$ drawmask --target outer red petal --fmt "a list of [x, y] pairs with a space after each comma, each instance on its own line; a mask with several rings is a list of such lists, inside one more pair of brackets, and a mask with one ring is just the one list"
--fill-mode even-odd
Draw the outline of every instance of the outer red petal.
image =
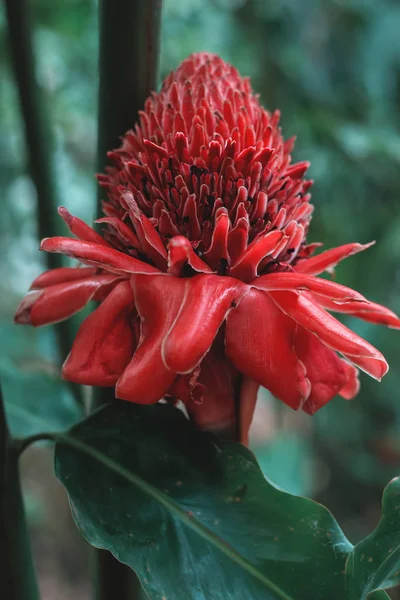
[[330, 249], [323, 252], [318, 255], [299, 261], [294, 267], [296, 271], [311, 275], [318, 275], [325, 271], [332, 271], [337, 264], [342, 260], [352, 255], [362, 251], [372, 246], [375, 242], [374, 241], [367, 244], [352, 243], [343, 245], [336, 248]]
[[59, 214], [67, 225], [71, 232], [78, 238], [82, 240], [99, 244], [108, 247], [110, 246], [108, 242], [99, 234], [83, 221], [77, 217], [73, 216], [69, 212], [66, 208], [61, 206], [57, 209]]
[[165, 366], [161, 357], [161, 345], [181, 306], [187, 280], [176, 277], [161, 275], [148, 276], [144, 275], [135, 275], [130, 279], [135, 299], [135, 304], [141, 319], [141, 338], [135, 354], [118, 381], [116, 388], [116, 397], [141, 404], [148, 404], [157, 402], [165, 395], [175, 379], [176, 374]]
[[250, 284], [254, 287], [265, 291], [284, 290], [294, 290], [294, 289], [318, 293], [329, 298], [336, 304], [346, 303], [350, 301], [358, 301], [358, 305], [363, 305], [368, 307], [368, 301], [359, 293], [352, 289], [334, 282], [309, 275], [292, 272], [278, 273], [280, 272], [265, 275], [258, 278]]
[[226, 353], [238, 370], [251, 379], [266, 387], [273, 394], [294, 409], [300, 409], [309, 396], [311, 390], [304, 366], [298, 358], [293, 349], [296, 324], [278, 308], [265, 292], [251, 289], [247, 295], [243, 298], [239, 306], [228, 315], [226, 326]]
[[30, 289], [32, 290], [45, 288], [60, 283], [64, 283], [70, 281], [74, 281], [92, 276], [95, 276], [98, 270], [94, 267], [62, 267], [49, 270], [43, 273], [36, 278], [31, 285]]
[[386, 307], [376, 303], [370, 302], [366, 303], [362, 302], [352, 301], [342, 305], [339, 305], [327, 298], [319, 296], [314, 296], [318, 303], [326, 309], [332, 311], [351, 315], [369, 322], [382, 325], [385, 325], [391, 328], [400, 329], [400, 319], [396, 314]]
[[353, 398], [358, 394], [360, 387], [360, 383], [358, 377], [359, 370], [351, 364], [346, 361], [347, 360], [342, 359], [343, 364], [346, 374], [346, 382], [339, 392], [340, 396], [347, 400], [351, 400]]
[[200, 428], [215, 431], [231, 439], [236, 439], [236, 426], [235, 388], [238, 383], [238, 373], [231, 363], [218, 351], [212, 348], [196, 370], [190, 374], [177, 377], [173, 385], [170, 389], [171, 393], [184, 402], [191, 419], [195, 421]]
[[124, 274], [127, 273], [159, 273], [158, 269], [150, 265], [112, 248], [107, 248], [99, 244], [84, 241], [66, 237], [51, 237], [42, 240], [40, 249], [49, 252], [60, 253], [76, 259], [83, 263], [97, 266], [111, 272]]
[[212, 269], [195, 253], [189, 240], [183, 236], [175, 236], [170, 240], [168, 250], [168, 273], [179, 277], [184, 266], [188, 264], [194, 271], [205, 273], [213, 273]]
[[275, 230], [265, 235], [258, 237], [255, 241], [251, 243], [238, 259], [235, 264], [230, 270], [230, 275], [243, 281], [250, 282], [254, 280], [257, 276], [257, 270], [258, 266], [262, 260], [273, 253], [284, 237], [282, 231]]
[[245, 445], [248, 445], [249, 441], [249, 430], [252, 422], [257, 399], [258, 390], [260, 386], [257, 382], [247, 377], [243, 377], [240, 390], [239, 407], [239, 434], [240, 442]]
[[103, 286], [107, 286], [115, 280], [115, 275], [106, 274], [57, 284], [38, 290], [33, 291], [27, 294], [18, 307], [14, 320], [20, 324], [29, 324], [35, 326], [40, 326], [59, 322], [68, 318], [82, 309], [94, 296], [99, 289]]
[[280, 309], [301, 325], [313, 333], [327, 346], [341, 353], [353, 363], [373, 377], [379, 380], [388, 372], [388, 366], [386, 360], [380, 352], [370, 344], [338, 321], [312, 300], [311, 295], [303, 292], [276, 292], [268, 293]]
[[348, 374], [344, 366], [345, 362], [332, 350], [328, 348], [314, 335], [302, 327], [298, 326], [296, 330], [294, 346], [297, 355], [304, 365], [307, 373], [307, 377], [311, 384], [311, 392], [309, 397], [302, 408], [310, 414], [313, 414], [337, 395], [347, 382]]
[[163, 361], [167, 368], [177, 373], [183, 374], [191, 372], [201, 361], [210, 348], [219, 329], [230, 310], [238, 305], [244, 295], [250, 288], [236, 279], [214, 275], [200, 274], [186, 280], [185, 289], [185, 294], [182, 300], [179, 312], [165, 338], [162, 349]]
[[121, 281], [111, 292], [101, 305], [84, 320], [73, 343], [72, 349], [63, 366], [62, 374], [65, 379], [81, 384], [97, 386], [114, 386], [133, 354], [136, 343], [135, 337], [131, 325], [134, 314], [134, 297], [129, 281]]

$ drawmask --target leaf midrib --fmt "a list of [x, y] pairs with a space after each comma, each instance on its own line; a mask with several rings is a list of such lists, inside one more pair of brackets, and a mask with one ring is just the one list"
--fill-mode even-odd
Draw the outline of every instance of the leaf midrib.
[[52, 436], [55, 442], [61, 442], [82, 452], [101, 463], [109, 469], [128, 481], [147, 495], [151, 497], [163, 506], [179, 520], [198, 535], [211, 544], [262, 584], [280, 600], [296, 600], [269, 579], [233, 548], [211, 530], [200, 522], [193, 516], [184, 511], [181, 507], [168, 496], [138, 476], [116, 462], [100, 451], [70, 435], [61, 433], [57, 433]]

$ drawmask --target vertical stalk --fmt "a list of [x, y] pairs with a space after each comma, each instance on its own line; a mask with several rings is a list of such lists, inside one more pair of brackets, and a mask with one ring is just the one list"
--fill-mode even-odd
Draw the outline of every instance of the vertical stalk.
[[[8, 24], [9, 45], [15, 79], [17, 84], [21, 111], [24, 120], [25, 136], [31, 177], [37, 193], [38, 234], [40, 239], [60, 232], [60, 219], [55, 208], [59, 203], [57, 199], [57, 181], [53, 172], [52, 157], [54, 148], [53, 139], [46, 114], [45, 102], [36, 78], [34, 55], [32, 23], [29, 8], [28, 0], [5, 0], [6, 11]], [[56, 324], [55, 328], [61, 359], [65, 359], [71, 347], [73, 339], [73, 333], [68, 322]], [[62, 256], [55, 253], [46, 253], [47, 265], [49, 269], [62, 266]], [[80, 400], [80, 394], [78, 386], [70, 385], [76, 399]]]
[[[120, 137], [127, 131], [132, 128], [137, 120], [138, 111], [142, 109], [149, 93], [156, 88], [157, 79], [162, 0], [100, 0], [99, 21], [100, 25], [99, 72], [98, 171], [103, 172], [107, 162], [107, 152], [118, 147], [120, 143]], [[101, 405], [114, 397], [112, 391], [107, 388], [97, 388], [95, 394], [95, 405]], [[99, 188], [97, 213], [101, 215], [102, 189]]]
[[[100, 0], [99, 11], [99, 88], [98, 171], [103, 172], [107, 161], [107, 152], [119, 146], [121, 136], [135, 124], [139, 110], [143, 108], [146, 97], [156, 88], [158, 63], [162, 0]], [[94, 558], [96, 575], [95, 594], [96, 600], [137, 600], [144, 596], [139, 582], [133, 572], [104, 551], [97, 551]], [[113, 390], [106, 388], [96, 388], [94, 395], [94, 407], [114, 399]], [[99, 189], [98, 204], [98, 213], [101, 213], [101, 192]]]
[[144, 107], [145, 100], [151, 91], [155, 89], [157, 84], [160, 29], [162, 0], [100, 0], [99, 19], [100, 34], [99, 61], [99, 104], [98, 151], [98, 169], [103, 172], [107, 159], [107, 152], [119, 146], [121, 136], [136, 123], [138, 111]]
[[[15, 79], [17, 84], [21, 111], [24, 120], [25, 134], [31, 176], [37, 193], [38, 213], [38, 232], [40, 237], [44, 237], [54, 234], [59, 228], [55, 202], [56, 186], [51, 164], [51, 156], [53, 149], [51, 132], [46, 117], [43, 95], [36, 79], [36, 71], [34, 57], [32, 22], [30, 14], [28, 0], [5, 0], [6, 11], [8, 23], [9, 45]], [[61, 255], [46, 252], [49, 269], [61, 266]]]
[[0, 388], [0, 468], [1, 472], [0, 487], [0, 505], [1, 509], [0, 518], [0, 588], [6, 600], [39, 600], [39, 594], [32, 557], [19, 476], [17, 451], [12, 445], [7, 426], [2, 397]]

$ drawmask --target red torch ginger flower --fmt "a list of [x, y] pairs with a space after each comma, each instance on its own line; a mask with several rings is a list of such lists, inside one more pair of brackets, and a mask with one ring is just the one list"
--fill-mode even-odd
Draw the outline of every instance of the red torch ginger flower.
[[115, 386], [116, 397], [138, 403], [154, 403], [163, 398], [184, 401], [189, 414], [201, 427], [219, 429], [239, 422], [241, 440], [246, 440], [259, 384], [288, 405], [312, 414], [338, 394], [349, 400], [358, 393], [358, 367], [379, 381], [389, 368], [381, 353], [334, 318], [331, 311], [357, 316], [368, 321], [399, 328], [400, 320], [385, 307], [369, 302], [357, 291], [315, 276], [331, 271], [339, 261], [370, 246], [352, 243], [314, 255], [318, 245], [305, 243], [312, 212], [309, 190], [312, 182], [304, 179], [308, 162], [290, 163], [294, 139], [284, 140], [278, 127], [279, 112], [271, 114], [262, 108], [247, 79], [242, 79], [234, 68], [216, 56], [202, 53], [188, 57], [164, 82], [161, 92], [150, 96], [134, 130], [127, 132], [119, 149], [108, 154], [113, 164], [99, 180], [109, 196], [100, 222], [104, 227], [101, 235], [63, 208], [58, 210], [75, 238], [57, 237], [42, 240], [41, 250], [64, 253], [87, 266], [51, 270], [38, 277], [17, 311], [16, 322], [38, 326], [63, 320], [82, 309], [91, 298], [101, 304], [82, 324], [62, 371], [65, 379], [88, 385]]

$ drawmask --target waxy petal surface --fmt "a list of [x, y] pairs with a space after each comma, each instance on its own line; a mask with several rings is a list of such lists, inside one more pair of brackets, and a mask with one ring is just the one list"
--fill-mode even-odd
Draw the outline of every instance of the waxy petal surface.
[[33, 290], [45, 288], [60, 283], [65, 283], [71, 281], [76, 281], [80, 279], [84, 279], [96, 275], [99, 270], [94, 267], [61, 267], [46, 271], [37, 277], [32, 283], [30, 289]]
[[183, 401], [190, 416], [200, 428], [213, 431], [231, 439], [236, 439], [237, 422], [236, 421], [235, 388], [239, 383], [239, 375], [237, 371], [220, 350], [213, 347], [195, 371], [190, 374], [178, 376], [170, 390], [178, 398]]
[[341, 305], [321, 296], [317, 296], [316, 298], [319, 304], [328, 310], [350, 315], [375, 324], [384, 325], [396, 329], [400, 329], [400, 319], [394, 312], [382, 305], [372, 302], [367, 303], [354, 301]]
[[373, 377], [379, 380], [388, 372], [388, 366], [386, 360], [380, 352], [365, 340], [353, 332], [328, 313], [316, 302], [311, 299], [310, 295], [304, 292], [269, 292], [270, 296], [281, 310], [301, 325], [313, 333], [328, 347], [339, 352], [346, 358]]
[[162, 352], [164, 364], [172, 371], [182, 374], [189, 373], [198, 365], [210, 348], [219, 329], [229, 312], [238, 305], [244, 295], [250, 288], [236, 279], [214, 275], [200, 274], [186, 280], [185, 291], [178, 314], [163, 343]]
[[124, 242], [128, 249], [133, 248], [140, 249], [140, 244], [139, 240], [136, 235], [127, 224], [120, 219], [113, 217], [106, 217], [95, 220], [99, 224], [104, 224], [108, 225], [111, 230], [116, 233], [120, 240]]
[[78, 239], [99, 244], [108, 247], [110, 247], [109, 243], [99, 234], [92, 228], [83, 221], [77, 217], [72, 215], [65, 207], [60, 206], [58, 209], [58, 213], [67, 225], [72, 234], [76, 236]]
[[251, 426], [256, 405], [258, 391], [260, 386], [258, 382], [247, 377], [243, 377], [240, 386], [239, 409], [239, 439], [242, 444], [248, 445], [249, 441], [249, 431]]
[[42, 240], [40, 249], [49, 252], [60, 253], [76, 259], [85, 264], [89, 264], [97, 266], [111, 272], [123, 274], [142, 273], [159, 273], [158, 269], [142, 261], [136, 259], [115, 249], [105, 247], [99, 244], [65, 237], [51, 237]]
[[309, 275], [292, 272], [279, 272], [265, 275], [258, 278], [250, 284], [254, 287], [265, 291], [284, 290], [301, 290], [316, 293], [327, 297], [333, 301], [333, 304], [337, 304], [347, 303], [351, 301], [356, 301], [361, 305], [368, 307], [368, 300], [358, 292], [352, 289], [334, 282]]
[[367, 249], [375, 243], [374, 241], [367, 244], [351, 243], [327, 250], [317, 255], [298, 262], [295, 267], [296, 271], [311, 275], [318, 275], [325, 271], [331, 272], [339, 262], [344, 259], [357, 253]]
[[[294, 350], [294, 340], [296, 325], [293, 320], [284, 314], [269, 297], [266, 293], [252, 288], [242, 300], [239, 306], [228, 315], [226, 326], [226, 335], [225, 339], [227, 355], [239, 371], [266, 388], [275, 396], [296, 410], [302, 407], [304, 403], [308, 398], [311, 390], [303, 364], [299, 360]], [[246, 416], [246, 422], [251, 421]]]
[[168, 272], [172, 275], [179, 276], [186, 265], [189, 265], [195, 271], [203, 273], [213, 273], [212, 269], [195, 253], [191, 244], [188, 239], [183, 236], [175, 236], [170, 240], [168, 248]]
[[40, 290], [35, 290], [27, 294], [18, 307], [15, 317], [15, 322], [22, 324], [29, 324], [35, 326], [39, 326], [56, 323], [65, 320], [82, 309], [94, 296], [101, 287], [108, 285], [115, 280], [115, 276], [108, 274], [54, 284]]
[[137, 236], [140, 242], [144, 254], [150, 258], [159, 269], [164, 270], [167, 266], [167, 252], [159, 234], [149, 219], [140, 211], [138, 206], [131, 193], [128, 193], [123, 194], [123, 199], [126, 203], [129, 209], [129, 214], [136, 231]]
[[347, 371], [344, 367], [344, 361], [332, 350], [324, 345], [317, 337], [301, 326], [297, 326], [294, 341], [294, 347], [296, 354], [304, 365], [311, 388], [310, 396], [302, 407], [308, 414], [313, 414], [332, 399], [343, 387], [347, 382]]
[[237, 260], [234, 266], [231, 267], [230, 272], [231, 276], [246, 282], [252, 282], [257, 276], [257, 270], [261, 261], [273, 253], [284, 237], [284, 234], [280, 231], [276, 230], [260, 237], [247, 247], [247, 248]]
[[177, 277], [161, 275], [148, 276], [144, 275], [135, 275], [130, 279], [135, 299], [135, 304], [141, 320], [141, 335], [139, 344], [133, 357], [118, 381], [116, 388], [116, 397], [141, 404], [148, 404], [155, 403], [162, 399], [175, 379], [176, 373], [164, 365], [161, 355], [161, 346], [182, 304], [187, 280]]
[[339, 392], [340, 396], [347, 400], [351, 400], [358, 394], [360, 387], [360, 382], [358, 376], [359, 372], [357, 368], [353, 365], [346, 361], [347, 360], [342, 359], [342, 365], [346, 373], [346, 382]]
[[217, 270], [221, 260], [225, 260], [228, 265], [230, 261], [228, 250], [228, 235], [230, 227], [230, 223], [228, 213], [223, 211], [226, 209], [220, 209], [221, 212], [216, 216], [215, 224], [213, 232], [210, 246], [204, 254], [204, 256], [213, 269]]
[[113, 386], [116, 382], [133, 355], [136, 344], [134, 332], [131, 326], [135, 311], [133, 293], [129, 281], [121, 281], [111, 292], [98, 308], [88, 316], [82, 324], [75, 339], [70, 353], [63, 366], [62, 374], [64, 379], [85, 385], [100, 386]]

